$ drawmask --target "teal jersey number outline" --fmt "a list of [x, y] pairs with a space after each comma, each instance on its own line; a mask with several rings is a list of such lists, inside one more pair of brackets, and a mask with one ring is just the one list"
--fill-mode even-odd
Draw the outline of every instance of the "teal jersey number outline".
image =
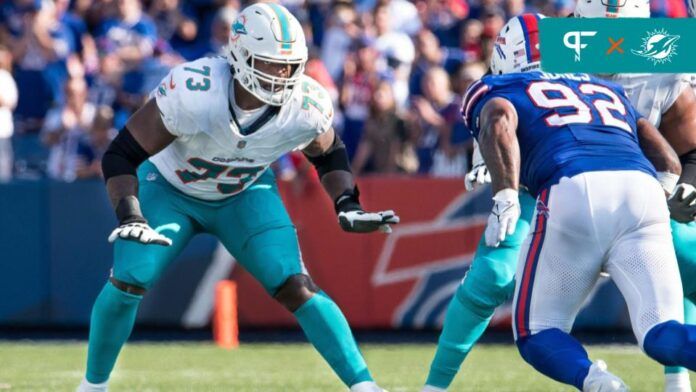
[[241, 191], [247, 183], [253, 179], [265, 167], [233, 167], [222, 165], [207, 161], [201, 158], [194, 157], [187, 160], [188, 164], [201, 171], [177, 170], [176, 173], [179, 178], [184, 184], [218, 178], [222, 173], [227, 172], [225, 176], [238, 179], [238, 184], [217, 184], [218, 191], [223, 194], [232, 194]]
[[209, 90], [211, 85], [209, 77], [210, 75], [210, 70], [211, 70], [209, 66], [203, 66], [202, 69], [193, 68], [189, 67], [183, 67], [184, 70], [200, 74], [204, 76], [202, 82], [194, 82], [193, 78], [188, 78], [186, 81], [186, 86], [189, 90], [194, 91], [205, 91]]

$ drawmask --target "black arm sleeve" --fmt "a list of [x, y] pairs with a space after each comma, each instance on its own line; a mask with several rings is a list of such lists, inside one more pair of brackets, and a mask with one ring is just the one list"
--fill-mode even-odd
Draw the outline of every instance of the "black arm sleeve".
[[340, 170], [351, 172], [348, 156], [345, 145], [337, 134], [335, 134], [334, 141], [328, 150], [319, 156], [310, 156], [306, 154], [305, 155], [310, 162], [315, 166], [320, 178], [331, 171]]
[[680, 178], [679, 183], [686, 183], [692, 185], [696, 187], [696, 149], [680, 156], [680, 160], [682, 165], [682, 173]]
[[122, 175], [132, 175], [136, 176], [136, 170], [138, 166], [150, 156], [134, 138], [127, 127], [124, 127], [110, 144], [102, 159], [102, 169], [105, 181], [112, 177]]

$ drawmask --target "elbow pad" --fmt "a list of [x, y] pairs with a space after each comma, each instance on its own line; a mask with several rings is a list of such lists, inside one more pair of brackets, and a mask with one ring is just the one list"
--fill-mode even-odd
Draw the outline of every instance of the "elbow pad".
[[102, 159], [102, 169], [105, 181], [112, 177], [123, 175], [132, 175], [136, 176], [137, 167], [150, 156], [134, 138], [127, 127], [124, 127], [110, 144]]
[[306, 154], [307, 159], [311, 162], [318, 172], [320, 178], [331, 171], [340, 170], [351, 172], [351, 170], [347, 152], [344, 144], [337, 134], [330, 148], [322, 154], [318, 156], [310, 156]]

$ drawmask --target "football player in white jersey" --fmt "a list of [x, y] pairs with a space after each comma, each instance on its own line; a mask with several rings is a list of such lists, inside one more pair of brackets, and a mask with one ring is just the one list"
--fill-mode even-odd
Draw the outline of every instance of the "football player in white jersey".
[[391, 211], [369, 213], [362, 210], [344, 146], [331, 126], [333, 113], [329, 94], [316, 82], [303, 74], [307, 49], [301, 25], [283, 6], [267, 3], [252, 5], [241, 11], [231, 30], [226, 57], [205, 58], [175, 67], [156, 90], [153, 97], [130, 118], [103, 158], [103, 168], [107, 189], [120, 224], [108, 238], [115, 243], [114, 262], [111, 276], [96, 300], [92, 311], [86, 374], [78, 391], [104, 391], [117, 357], [132, 330], [138, 306], [145, 293], [196, 233], [212, 233], [281, 305], [293, 313], [309, 340], [351, 391], [383, 391], [374, 382], [343, 315], [335, 303], [313, 283], [302, 262], [295, 230], [279, 196], [270, 163], [292, 150], [302, 150], [316, 167], [324, 187], [334, 203], [340, 226], [347, 232], [387, 231], [400, 219]]

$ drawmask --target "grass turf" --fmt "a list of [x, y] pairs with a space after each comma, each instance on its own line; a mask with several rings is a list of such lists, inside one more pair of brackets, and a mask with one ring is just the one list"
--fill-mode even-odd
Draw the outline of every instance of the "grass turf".
[[[133, 343], [125, 347], [110, 383], [111, 391], [303, 391], [342, 391], [346, 390], [312, 347], [306, 344], [244, 344], [239, 349], [227, 351], [206, 343], [169, 343], [165, 344]], [[73, 391], [82, 377], [86, 347], [85, 342], [47, 343], [19, 342], [0, 342], [0, 391]], [[543, 377], [521, 360], [515, 347], [510, 345], [479, 345], [472, 352], [452, 386], [450, 391], [568, 391], [574, 390]], [[362, 349], [373, 374], [379, 383], [392, 392], [419, 391], [424, 380], [434, 351], [434, 344], [362, 344]], [[633, 346], [589, 346], [590, 358], [601, 358], [607, 362], [610, 370], [624, 379], [634, 391], [658, 391], [662, 389], [662, 369]]]

